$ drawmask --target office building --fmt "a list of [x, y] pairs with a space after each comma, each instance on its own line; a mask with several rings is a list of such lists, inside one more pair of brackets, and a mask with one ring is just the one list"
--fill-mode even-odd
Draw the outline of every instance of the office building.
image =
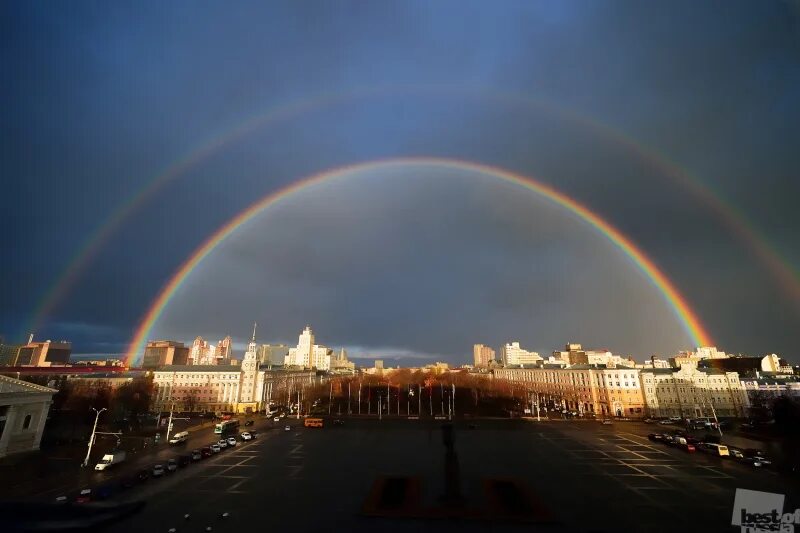
[[0, 344], [0, 366], [16, 366], [17, 356], [21, 345], [17, 344]]
[[50, 366], [65, 365], [69, 363], [71, 352], [71, 343], [66, 341], [55, 342], [48, 340], [44, 342], [35, 342], [31, 341], [27, 344], [20, 347], [18, 350], [15, 366]]
[[168, 365], [184, 365], [188, 364], [189, 348], [184, 346], [185, 343], [167, 340], [149, 341], [145, 348], [142, 364], [142, 368], [147, 369], [153, 369]]
[[515, 341], [504, 345], [501, 348], [501, 357], [503, 365], [507, 367], [529, 365], [533, 365], [543, 360], [538, 353], [524, 350], [520, 347], [520, 343]]
[[642, 388], [649, 415], [657, 417], [678, 416], [684, 418], [709, 417], [715, 414], [719, 417], [745, 417], [749, 406], [747, 393], [738, 373], [722, 371], [711, 368], [700, 369], [693, 365], [684, 363], [679, 369], [670, 368], [666, 369], [661, 368], [645, 369], [640, 370]]
[[300, 334], [297, 347], [289, 349], [289, 354], [285, 357], [284, 364], [287, 366], [307, 368], [314, 368], [327, 371], [330, 367], [332, 350], [322, 345], [315, 344], [315, 337], [309, 325]]
[[599, 417], [618, 416], [641, 418], [644, 414], [645, 405], [639, 380], [639, 370], [630, 368], [609, 368], [579, 364], [564, 368], [560, 366], [553, 367], [546, 364], [536, 368], [507, 368], [493, 370], [495, 378], [508, 380], [523, 386], [531, 396], [528, 401], [537, 401], [549, 410], [554, 409], [565, 410], [581, 414], [592, 414]]
[[480, 344], [475, 344], [473, 348], [473, 359], [475, 367], [488, 367], [490, 362], [495, 359], [495, 351], [491, 347]]
[[286, 356], [289, 354], [289, 346], [284, 344], [263, 344], [258, 347], [257, 356], [259, 363], [263, 366], [276, 365], [280, 366], [284, 364]]

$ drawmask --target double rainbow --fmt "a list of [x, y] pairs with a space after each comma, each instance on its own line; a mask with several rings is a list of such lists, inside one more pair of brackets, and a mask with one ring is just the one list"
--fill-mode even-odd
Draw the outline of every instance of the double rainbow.
[[258, 214], [283, 199], [310, 186], [329, 180], [346, 176], [352, 173], [406, 165], [426, 165], [432, 167], [477, 172], [522, 186], [550, 200], [568, 210], [593, 227], [626, 254], [662, 294], [683, 326], [686, 332], [697, 346], [713, 344], [710, 336], [686, 300], [652, 260], [628, 238], [606, 221], [583, 205], [550, 186], [527, 177], [501, 168], [461, 160], [427, 157], [413, 158], [400, 158], [371, 161], [337, 168], [313, 175], [274, 192], [254, 203], [234, 217], [210, 236], [181, 266], [163, 287], [140, 322], [130, 343], [126, 358], [130, 365], [138, 360], [153, 327], [180, 286], [205, 257], [238, 228]]

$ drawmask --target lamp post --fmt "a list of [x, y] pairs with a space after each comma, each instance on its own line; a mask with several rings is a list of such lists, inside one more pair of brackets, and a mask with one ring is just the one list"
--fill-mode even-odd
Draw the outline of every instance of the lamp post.
[[93, 430], [88, 444], [88, 448], [87, 452], [86, 457], [82, 465], [84, 468], [88, 465], [93, 444], [95, 439], [95, 435], [100, 414], [108, 409], [102, 407], [99, 411], [92, 407], [91, 409], [96, 412], [96, 418], [93, 426]]

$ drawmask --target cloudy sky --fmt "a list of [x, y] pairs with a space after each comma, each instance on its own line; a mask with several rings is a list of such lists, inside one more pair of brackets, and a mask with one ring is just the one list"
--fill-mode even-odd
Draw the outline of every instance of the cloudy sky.
[[[6, 103], [0, 125], [4, 202], [0, 215], [0, 336], [20, 342], [33, 327], [38, 338], [71, 338], [76, 353], [123, 353], [149, 304], [186, 258], [215, 230], [257, 199], [325, 169], [384, 158], [434, 156], [492, 165], [533, 177], [584, 204], [625, 234], [653, 260], [684, 295], [720, 348], [733, 353], [779, 353], [797, 363], [800, 319], [798, 212], [800, 153], [800, 13], [795, 2], [687, 2], [646, 5], [634, 2], [390, 2], [225, 3], [221, 2], [3, 4], [0, 59]], [[411, 165], [375, 169], [302, 190], [253, 218], [210, 254], [176, 292], [151, 335], [189, 341], [196, 335], [245, 341], [253, 320], [260, 322], [260, 340], [293, 342], [308, 322], [321, 342], [361, 355], [465, 361], [475, 341], [496, 345], [511, 340], [546, 353], [570, 340], [642, 358], [688, 348], [693, 343], [656, 287], [596, 229], [539, 195], [484, 174]], [[82, 253], [88, 242], [148, 186], [153, 192], [122, 218], [88, 260]], [[81, 265], [74, 277], [63, 277], [77, 258]]]

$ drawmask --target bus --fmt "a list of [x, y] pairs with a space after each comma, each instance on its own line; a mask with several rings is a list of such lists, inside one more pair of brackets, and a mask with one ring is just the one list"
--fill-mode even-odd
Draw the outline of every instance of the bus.
[[304, 426], [307, 427], [317, 427], [322, 428], [324, 424], [324, 423], [323, 419], [319, 418], [306, 418], [304, 422]]
[[231, 432], [235, 432], [239, 426], [239, 421], [232, 419], [230, 420], [226, 420], [222, 422], [216, 424], [214, 432], [217, 434], [226, 434]]

